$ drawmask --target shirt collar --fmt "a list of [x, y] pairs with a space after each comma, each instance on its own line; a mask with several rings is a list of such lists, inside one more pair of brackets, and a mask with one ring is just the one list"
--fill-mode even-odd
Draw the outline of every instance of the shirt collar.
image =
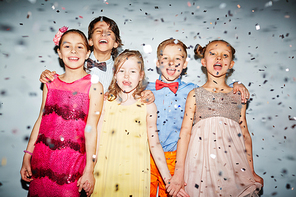
[[164, 83], [169, 83], [178, 82], [179, 86], [181, 83], [181, 74], [176, 80], [169, 82], [167, 82], [162, 80], [161, 75], [159, 75], [159, 80], [163, 81]]
[[[92, 52], [89, 57], [91, 59], [99, 63], [99, 62], [94, 55], [94, 53]], [[107, 62], [106, 63], [108, 66], [113, 60], [112, 56], [109, 57], [111, 58], [103, 62]]]

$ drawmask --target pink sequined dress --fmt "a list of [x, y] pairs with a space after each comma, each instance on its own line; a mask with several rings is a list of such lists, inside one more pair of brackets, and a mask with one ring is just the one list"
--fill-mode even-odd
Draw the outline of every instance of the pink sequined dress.
[[245, 146], [243, 137], [239, 122], [241, 110], [241, 96], [238, 94], [233, 94], [233, 91], [226, 93], [215, 93], [208, 91], [202, 87], [195, 89], [196, 110], [195, 117], [195, 123], [192, 129], [188, 150], [185, 163], [185, 173], [184, 178], [187, 185], [185, 188], [186, 192], [192, 197], [219, 197], [256, 196], [262, 185], [255, 182], [251, 169], [249, 165], [245, 151]]
[[50, 83], [47, 83], [48, 92], [38, 136], [35, 146], [31, 162], [33, 177], [34, 180], [30, 183], [29, 190], [29, 196], [63, 196], [67, 197], [80, 196], [77, 185], [77, 180], [82, 176], [86, 161], [86, 157], [84, 131], [88, 114], [89, 104], [89, 91], [91, 84], [90, 77], [92, 76], [88, 75], [80, 79], [71, 83], [67, 83], [60, 80], [56, 74], [56, 79]]

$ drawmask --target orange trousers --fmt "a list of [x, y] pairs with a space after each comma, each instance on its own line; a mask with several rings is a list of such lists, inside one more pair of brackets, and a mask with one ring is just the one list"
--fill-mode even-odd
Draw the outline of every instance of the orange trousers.
[[[167, 197], [168, 195], [168, 193], [166, 191], [165, 184], [157, 167], [151, 154], [150, 156], [150, 160], [151, 176], [150, 193], [150, 197], [156, 197], [157, 191], [157, 187], [159, 186], [158, 196], [163, 197]], [[176, 151], [172, 151], [174, 152], [165, 152], [166, 161], [167, 161], [168, 168], [172, 176], [173, 176], [175, 168], [176, 156]]]

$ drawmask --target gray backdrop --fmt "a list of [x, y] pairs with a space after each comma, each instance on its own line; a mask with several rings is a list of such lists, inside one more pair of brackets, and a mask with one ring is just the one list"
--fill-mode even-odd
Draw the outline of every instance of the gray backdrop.
[[197, 43], [204, 45], [214, 39], [224, 39], [230, 42], [237, 51], [236, 57], [235, 71], [228, 81], [239, 80], [249, 89], [252, 98], [247, 113], [248, 126], [253, 140], [254, 163], [256, 172], [264, 178], [265, 183], [263, 196], [296, 196], [295, 186], [296, 162], [296, 125], [295, 100], [296, 96], [295, 85], [296, 80], [295, 55], [296, 44], [295, 39], [296, 4], [295, 0], [276, 0], [272, 1], [264, 0], [177, 0], [173, 1], [165, 0], [122, 0], [118, 1], [112, 0], [105, 1], [75, 0], [0, 0], [0, 156], [0, 196], [25, 196], [28, 192], [22, 186], [19, 172], [22, 161], [23, 151], [26, 147], [31, 130], [38, 116], [41, 102], [41, 94], [39, 76], [43, 70], [48, 69], [63, 73], [62, 69], [58, 63], [58, 56], [54, 53], [52, 40], [59, 27], [66, 25], [70, 28], [78, 28], [86, 34], [89, 22], [96, 17], [102, 15], [112, 18], [116, 21], [121, 31], [121, 35], [125, 48], [140, 50], [144, 56], [148, 80], [153, 81], [158, 78], [155, 66], [157, 45], [163, 40], [172, 37], [179, 39], [188, 46], [189, 60], [187, 75], [183, 77], [183, 81], [196, 83], [201, 86], [205, 81], [205, 76], [202, 72], [200, 61], [194, 59], [193, 48]]

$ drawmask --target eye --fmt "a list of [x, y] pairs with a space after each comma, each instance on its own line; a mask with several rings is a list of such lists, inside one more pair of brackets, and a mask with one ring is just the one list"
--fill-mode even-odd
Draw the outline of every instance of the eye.
[[117, 72], [125, 72], [123, 71], [125, 70], [121, 69]]
[[132, 70], [131, 73], [136, 73], [136, 70]]
[[223, 54], [224, 58], [228, 58], [229, 57], [228, 54], [224, 54], [224, 56]]
[[64, 45], [64, 48], [70, 48], [70, 46], [68, 45]]
[[108, 31], [107, 34], [109, 37], [112, 33], [112, 31]]
[[78, 46], [78, 49], [84, 49], [84, 46]]
[[210, 51], [209, 54], [211, 55], [215, 55], [215, 53]]

